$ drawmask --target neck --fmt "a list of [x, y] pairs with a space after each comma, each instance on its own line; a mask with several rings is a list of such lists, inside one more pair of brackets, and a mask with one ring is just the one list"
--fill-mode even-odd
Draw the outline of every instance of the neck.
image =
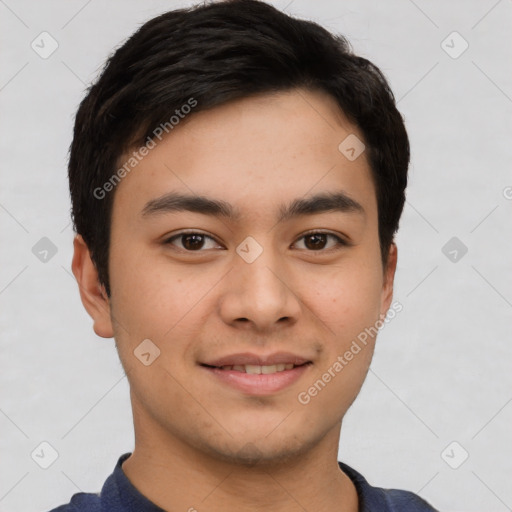
[[184, 443], [153, 425], [148, 429], [136, 421], [135, 426], [136, 441], [133, 453], [122, 465], [123, 471], [134, 486], [151, 501], [165, 510], [172, 510], [222, 512], [226, 510], [240, 510], [246, 512], [269, 510], [276, 512], [301, 512], [305, 510], [351, 512], [358, 511], [358, 500], [354, 485], [338, 466], [337, 459], [340, 425], [330, 431], [319, 444], [285, 461], [260, 461], [252, 465], [231, 460], [223, 460]]

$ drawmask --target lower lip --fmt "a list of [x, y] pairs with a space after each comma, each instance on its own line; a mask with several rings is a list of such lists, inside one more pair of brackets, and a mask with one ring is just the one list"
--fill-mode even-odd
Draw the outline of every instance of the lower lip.
[[246, 394], [263, 396], [273, 394], [282, 390], [294, 384], [309, 368], [310, 364], [305, 364], [292, 369], [270, 374], [250, 374], [238, 371], [230, 370], [222, 370], [218, 368], [214, 368], [202, 366], [207, 371], [222, 382]]

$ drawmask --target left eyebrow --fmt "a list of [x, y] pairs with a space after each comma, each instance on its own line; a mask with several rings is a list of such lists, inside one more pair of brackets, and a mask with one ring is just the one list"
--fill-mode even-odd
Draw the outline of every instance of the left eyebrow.
[[[241, 212], [230, 204], [224, 201], [201, 196], [181, 194], [172, 192], [147, 202], [142, 211], [142, 216], [146, 217], [154, 215], [180, 211], [188, 211], [218, 217], [222, 217], [232, 220], [237, 220], [241, 218]], [[342, 191], [332, 193], [322, 193], [306, 198], [295, 199], [288, 205], [282, 205], [279, 209], [278, 222], [305, 215], [312, 215], [329, 212], [355, 213], [365, 216], [366, 212], [361, 204]]]
[[356, 213], [366, 217], [366, 213], [363, 207], [359, 202], [352, 198], [344, 192], [341, 191], [333, 193], [326, 193], [318, 194], [308, 198], [295, 199], [290, 205], [280, 208], [279, 222], [295, 217], [303, 215], [311, 215], [329, 212]]

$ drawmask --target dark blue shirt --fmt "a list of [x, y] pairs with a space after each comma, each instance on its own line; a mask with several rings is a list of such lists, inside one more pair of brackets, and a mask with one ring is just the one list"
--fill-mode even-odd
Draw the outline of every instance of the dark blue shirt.
[[[106, 480], [100, 494], [86, 493], [78, 493], [73, 496], [70, 503], [54, 509], [49, 512], [165, 512], [141, 494], [133, 485], [124, 473], [121, 465], [132, 453], [125, 453], [119, 459], [112, 474]], [[406, 491], [385, 489], [370, 486], [363, 476], [345, 464], [339, 462], [340, 467], [354, 483], [359, 497], [359, 512], [437, 512], [429, 504], [415, 494]]]

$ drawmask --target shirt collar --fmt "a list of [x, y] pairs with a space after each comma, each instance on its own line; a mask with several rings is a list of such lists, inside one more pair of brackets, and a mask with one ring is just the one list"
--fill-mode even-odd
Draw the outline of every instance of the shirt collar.
[[[121, 510], [128, 512], [166, 512], [156, 505], [138, 491], [128, 478], [122, 469], [123, 462], [129, 458], [131, 452], [123, 454], [119, 459], [112, 474], [105, 483], [102, 490], [102, 512], [109, 512], [116, 509], [116, 505]], [[368, 512], [375, 509], [380, 506], [379, 510], [387, 510], [386, 498], [382, 489], [372, 487], [361, 474], [342, 462], [338, 462], [340, 468], [351, 480], [354, 484], [358, 495], [360, 512]]]

